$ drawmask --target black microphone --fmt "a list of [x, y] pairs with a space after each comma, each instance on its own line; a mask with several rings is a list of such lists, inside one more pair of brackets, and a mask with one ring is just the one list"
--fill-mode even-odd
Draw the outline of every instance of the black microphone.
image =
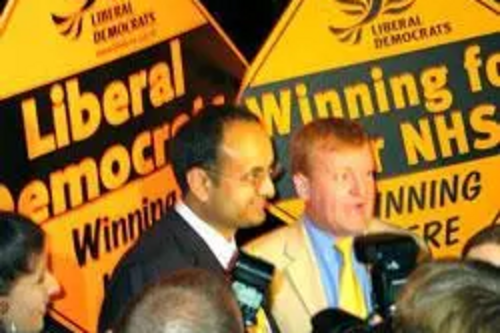
[[365, 333], [370, 332], [368, 325], [361, 319], [339, 308], [327, 308], [314, 315], [311, 321], [313, 328], [312, 333]]
[[386, 319], [392, 315], [397, 294], [402, 286], [406, 283], [407, 277], [416, 266], [420, 248], [415, 239], [411, 236], [406, 234], [388, 233], [380, 233], [355, 237], [354, 242], [354, 250], [357, 260], [363, 263], [370, 265], [373, 290], [374, 308], [376, 312]]
[[266, 293], [274, 272], [274, 266], [266, 261], [241, 251], [240, 250], [236, 263], [232, 272], [232, 287], [242, 314], [245, 327], [251, 326], [256, 323], [256, 316], [257, 312], [264, 302]]
[[405, 266], [412, 267], [416, 264], [417, 259], [420, 249], [417, 243], [413, 237], [407, 234], [385, 233], [378, 233], [355, 237], [354, 242], [354, 250], [357, 260], [363, 263], [374, 264], [396, 260]]

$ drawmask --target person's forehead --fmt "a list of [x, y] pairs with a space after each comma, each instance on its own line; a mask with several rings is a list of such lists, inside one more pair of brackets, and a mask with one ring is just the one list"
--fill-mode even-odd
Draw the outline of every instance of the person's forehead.
[[467, 257], [470, 259], [478, 260], [487, 262], [495, 266], [500, 267], [500, 245], [495, 243], [485, 243], [472, 248], [469, 253]]
[[497, 244], [492, 242], [488, 242], [477, 246], [473, 247], [470, 252], [470, 255], [490, 256], [494, 256], [498, 258], [500, 261], [500, 244]]
[[[253, 157], [254, 154], [260, 150], [271, 148], [271, 142], [269, 137], [266, 133], [264, 129], [260, 124], [251, 122], [236, 122], [227, 125], [224, 130], [220, 149], [226, 154], [231, 157], [244, 156], [245, 154], [249, 154]], [[262, 153], [266, 153], [264, 150]]]
[[223, 139], [230, 140], [235, 137], [242, 136], [243, 133], [256, 135], [258, 134], [260, 135], [265, 134], [264, 128], [260, 123], [252, 121], [242, 120], [234, 120], [224, 124], [223, 129]]
[[349, 164], [354, 161], [358, 163], [360, 161], [369, 162], [369, 163], [373, 162], [373, 155], [369, 145], [363, 145], [357, 146], [346, 147], [342, 149], [323, 149], [317, 150], [313, 156], [313, 163], [315, 162], [314, 160], [336, 165]]

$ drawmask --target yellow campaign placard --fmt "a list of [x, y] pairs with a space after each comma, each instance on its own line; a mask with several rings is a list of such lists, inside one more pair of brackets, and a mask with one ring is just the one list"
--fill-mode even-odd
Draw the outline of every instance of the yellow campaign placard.
[[[495, 195], [498, 179], [494, 172], [500, 168], [500, 128], [499, 93], [500, 81], [499, 18], [500, 8], [497, 2], [485, 0], [469, 1], [461, 0], [450, 3], [427, 0], [357, 0], [343, 1], [296, 0], [291, 3], [245, 75], [238, 101], [262, 118], [275, 141], [280, 161], [288, 165], [287, 143], [292, 130], [317, 118], [340, 117], [358, 120], [373, 137], [378, 179], [377, 212], [378, 217], [410, 229], [425, 238], [436, 256], [458, 255], [465, 241], [474, 233], [486, 225], [500, 221], [500, 204]], [[272, 212], [291, 224], [303, 210], [303, 203], [296, 199], [288, 174], [278, 184], [279, 202]]]
[[177, 129], [195, 116], [205, 104], [219, 104], [234, 100], [248, 64], [198, 1], [184, 0], [149, 1], [143, 0], [86, 0], [78, 1], [58, 0], [47, 2], [24, 0], [8, 2], [0, 21], [0, 70], [6, 79], [0, 82], [0, 154], [3, 158], [0, 164], [0, 208], [17, 211], [31, 217], [47, 231], [51, 249], [51, 266], [63, 289], [63, 293], [51, 309], [50, 315], [56, 324], [74, 332], [94, 332], [106, 284], [118, 260], [140, 235], [174, 204], [178, 191], [171, 168], [170, 146]]

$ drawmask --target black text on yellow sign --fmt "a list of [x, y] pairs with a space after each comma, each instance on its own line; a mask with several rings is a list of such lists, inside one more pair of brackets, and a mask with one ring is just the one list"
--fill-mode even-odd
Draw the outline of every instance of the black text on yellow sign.
[[[145, 176], [169, 164], [168, 144], [178, 128], [188, 121], [205, 102], [201, 96], [187, 96], [188, 83], [188, 68], [183, 60], [183, 46], [180, 39], [174, 39], [140, 54], [139, 59], [132, 67], [129, 59], [122, 59], [111, 66], [59, 81], [7, 101], [2, 106], [2, 116], [10, 115], [7, 110], [15, 109], [18, 119], [13, 122], [22, 125], [22, 131], [10, 131], [12, 145], [0, 146], [1, 151], [13, 149], [12, 164], [0, 180], [0, 203], [4, 209], [15, 209], [39, 221], [61, 214], [123, 186], [135, 178]], [[225, 98], [217, 93], [210, 102], [217, 103]], [[128, 63], [129, 73], [123, 74], [123, 64]], [[38, 173], [27, 176], [31, 169], [37, 169]]]
[[449, 46], [367, 63], [260, 87], [246, 91], [242, 100], [251, 110], [263, 118], [270, 133], [278, 137], [286, 137], [293, 128], [317, 118], [342, 117], [360, 120], [377, 138], [378, 153], [384, 155], [378, 157], [379, 169], [384, 175], [393, 175], [426, 168], [439, 161], [451, 164], [480, 156], [488, 156], [497, 152], [500, 144], [500, 129], [497, 90], [500, 86], [500, 54], [491, 41], [499, 36], [493, 35], [454, 44]]

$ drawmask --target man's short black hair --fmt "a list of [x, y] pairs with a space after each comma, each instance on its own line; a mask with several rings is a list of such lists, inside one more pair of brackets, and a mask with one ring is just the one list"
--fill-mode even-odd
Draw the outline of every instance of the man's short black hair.
[[199, 114], [182, 126], [172, 141], [172, 145], [169, 151], [175, 176], [184, 197], [188, 191], [188, 186], [186, 178], [188, 171], [194, 167], [217, 167], [218, 157], [218, 149], [222, 141], [223, 136], [224, 126], [230, 123], [238, 121], [260, 123], [259, 118], [243, 106], [230, 105], [225, 105], [216, 106], [214, 105], [209, 105], [202, 109]]

